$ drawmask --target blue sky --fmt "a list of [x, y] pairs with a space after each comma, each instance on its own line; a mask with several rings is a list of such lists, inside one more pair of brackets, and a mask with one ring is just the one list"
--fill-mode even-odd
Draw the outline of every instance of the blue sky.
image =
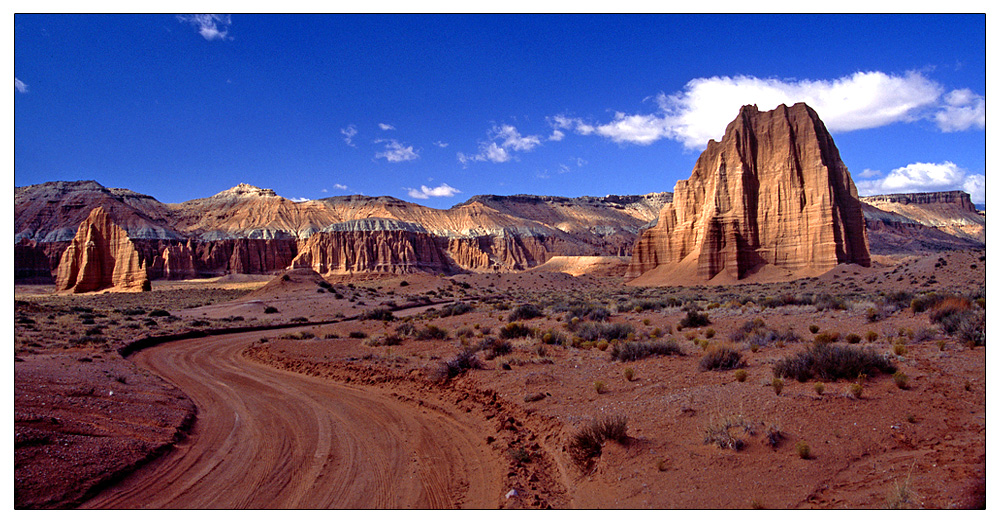
[[985, 98], [986, 92], [985, 15], [740, 15], [641, 15], [321, 16], [319, 15], [16, 15], [14, 22], [14, 141], [16, 186], [59, 180], [93, 179], [108, 187], [126, 187], [170, 203], [208, 196], [243, 182], [272, 189], [291, 199], [312, 199], [351, 194], [388, 195], [435, 207], [449, 207], [477, 194], [607, 195], [672, 191], [676, 180], [687, 178], [706, 141], [720, 138], [741, 105], [756, 103], [762, 111], [803, 100], [813, 106], [827, 125], [862, 194], [963, 189], [985, 202]]

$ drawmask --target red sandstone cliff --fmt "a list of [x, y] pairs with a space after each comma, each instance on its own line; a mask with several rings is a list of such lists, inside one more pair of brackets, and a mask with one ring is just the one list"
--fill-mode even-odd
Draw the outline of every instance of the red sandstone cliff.
[[95, 291], [109, 288], [118, 291], [141, 291], [150, 290], [150, 284], [145, 267], [140, 261], [138, 252], [125, 231], [113, 223], [109, 215], [101, 208], [95, 208], [80, 226], [75, 236], [61, 257], [56, 276], [56, 291], [78, 293]]
[[722, 274], [726, 280], [738, 280], [769, 266], [794, 273], [821, 272], [843, 262], [869, 266], [870, 260], [864, 218], [854, 184], [829, 133], [815, 111], [801, 103], [790, 108], [782, 105], [770, 112], [759, 112], [756, 106], [743, 106], [736, 120], [730, 123], [721, 142], [710, 141], [698, 160], [689, 179], [677, 182], [672, 203], [662, 207], [657, 224], [644, 232], [635, 247], [626, 278], [640, 278], [639, 284], [656, 284], [666, 279], [708, 281]]

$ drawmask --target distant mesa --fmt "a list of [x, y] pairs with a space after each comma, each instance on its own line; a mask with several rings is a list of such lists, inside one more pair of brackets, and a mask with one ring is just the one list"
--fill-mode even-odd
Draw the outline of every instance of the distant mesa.
[[672, 203], [661, 208], [657, 224], [643, 232], [634, 249], [626, 277], [635, 284], [652, 285], [674, 282], [712, 281], [720, 283], [735, 282], [755, 275], [765, 279], [785, 279], [822, 273], [841, 263], [871, 264], [863, 212], [855, 186], [826, 127], [813, 109], [801, 103], [788, 107], [781, 105], [772, 111], [760, 112], [756, 106], [743, 106], [736, 120], [729, 124], [721, 143], [711, 140], [697, 161], [689, 179], [677, 182]]

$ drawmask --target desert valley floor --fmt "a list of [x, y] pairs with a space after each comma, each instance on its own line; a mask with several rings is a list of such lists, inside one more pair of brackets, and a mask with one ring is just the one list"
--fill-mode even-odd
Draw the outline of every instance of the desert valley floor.
[[[985, 250], [877, 259], [871, 268], [843, 264], [823, 276], [784, 283], [658, 288], [629, 287], [604, 264], [565, 260], [555, 269], [506, 274], [326, 276], [302, 268], [274, 277], [232, 276], [211, 280], [155, 281], [152, 292], [53, 295], [51, 286], [15, 287], [15, 502], [17, 507], [164, 508], [380, 507], [393, 508], [886, 508], [971, 508], [985, 505], [985, 347], [947, 317], [983, 318], [985, 306]], [[819, 345], [874, 354], [884, 366], [860, 376], [775, 380], [775, 365]], [[133, 340], [188, 332], [186, 339], [128, 345]]]

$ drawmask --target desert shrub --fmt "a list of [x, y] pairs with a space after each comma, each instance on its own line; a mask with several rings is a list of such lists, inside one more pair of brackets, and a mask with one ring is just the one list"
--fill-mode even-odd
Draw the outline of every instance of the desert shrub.
[[[738, 436], [743, 435], [753, 435], [754, 431], [751, 423], [741, 418], [733, 417], [728, 417], [721, 420], [714, 420], [705, 427], [704, 432], [704, 443], [716, 445], [720, 448], [724, 449], [728, 448], [736, 451], [742, 450], [746, 445], [746, 441]], [[742, 434], [738, 434], [740, 429], [742, 429]]]
[[656, 355], [682, 355], [683, 353], [674, 339], [659, 339], [657, 340], [635, 341], [626, 342], [616, 345], [612, 348], [611, 355], [612, 360], [625, 361], [634, 361], [650, 357]]
[[404, 280], [401, 280], [399, 284], [400, 287], [405, 287], [410, 285], [408, 281]]
[[367, 338], [368, 334], [362, 331], [353, 331], [349, 333], [349, 338], [358, 339], [362, 339]]
[[167, 317], [171, 315], [168, 311], [161, 309], [157, 309], [150, 311], [148, 314], [149, 317]]
[[565, 344], [566, 340], [565, 336], [560, 332], [552, 330], [549, 330], [541, 334], [540, 339], [544, 344], [553, 345], [561, 345]]
[[784, 433], [780, 429], [777, 425], [772, 424], [767, 427], [764, 434], [766, 444], [773, 449], [777, 448], [785, 437]]
[[626, 367], [623, 372], [623, 374], [626, 380], [630, 382], [634, 380], [635, 375], [635, 371], [634, 368], [630, 367]]
[[814, 391], [815, 391], [817, 395], [822, 396], [824, 392], [825, 388], [825, 386], [823, 382], [816, 382], [814, 385]]
[[279, 313], [278, 309], [272, 306], [266, 306], [263, 312], [266, 314], [270, 314]]
[[910, 308], [913, 313], [921, 313], [933, 307], [943, 299], [942, 296], [932, 292], [913, 298], [910, 303]]
[[821, 294], [814, 297], [813, 304], [817, 311], [834, 310], [847, 310], [847, 304], [842, 298], [833, 296], [828, 294]]
[[800, 441], [795, 444], [796, 454], [802, 459], [807, 460], [812, 458], [812, 455], [810, 447], [805, 441]]
[[382, 346], [394, 346], [402, 344], [402, 338], [398, 336], [390, 334], [366, 338], [363, 343], [364, 345], [373, 347]]
[[476, 355], [477, 350], [474, 348], [466, 348], [460, 352], [453, 358], [445, 363], [446, 369], [446, 375], [447, 379], [453, 378], [471, 369], [480, 369], [484, 367], [478, 359]]
[[830, 345], [820, 345], [784, 358], [773, 365], [773, 374], [777, 377], [789, 377], [803, 382], [815, 377], [828, 381], [835, 381], [839, 379], [853, 379], [862, 374], [872, 374], [878, 372], [888, 374], [896, 373], [896, 368], [890, 359], [867, 349]]
[[598, 380], [593, 383], [595, 392], [598, 394], [602, 394], [606, 392], [607, 390], [606, 384], [602, 381]]
[[745, 382], [747, 377], [747, 372], [743, 369], [739, 369], [735, 371], [734, 376], [737, 382]]
[[703, 371], [714, 370], [729, 370], [741, 367], [745, 365], [742, 354], [738, 351], [729, 347], [718, 347], [710, 350], [703, 356], [699, 363], [699, 369]]
[[577, 305], [569, 307], [562, 306], [553, 308], [553, 312], [566, 312], [566, 321], [571, 321], [574, 317], [584, 321], [605, 321], [610, 316], [610, 312], [605, 308], [598, 305], [587, 304], [585, 305]]
[[849, 333], [845, 338], [846, 341], [850, 344], [856, 344], [860, 343], [861, 339], [862, 339], [861, 336], [853, 333]]
[[627, 301], [618, 307], [618, 311], [634, 311], [639, 312], [652, 310], [657, 311], [667, 307], [676, 307], [682, 305], [679, 299], [671, 297], [666, 299], [636, 299]]
[[629, 438], [627, 434], [627, 419], [623, 416], [612, 416], [599, 419], [588, 424], [573, 435], [568, 446], [568, 450], [573, 461], [582, 468], [588, 469], [593, 459], [601, 455], [603, 445], [605, 441], [610, 440], [622, 444], [627, 444]]
[[780, 395], [782, 391], [784, 386], [784, 381], [780, 378], [776, 377], [772, 379], [771, 385], [776, 395]]
[[897, 372], [893, 374], [893, 380], [897, 387], [904, 390], [909, 388], [909, 378], [906, 374], [901, 371], [897, 371]]
[[814, 324], [810, 325], [808, 329], [811, 332], [809, 333], [816, 334], [819, 330], [819, 326], [818, 326]]
[[395, 328], [395, 333], [400, 336], [411, 336], [415, 334], [417, 330], [415, 326], [411, 322], [407, 322], [399, 325]]
[[305, 317], [296, 317], [289, 320], [292, 323], [303, 323], [308, 322], [308, 319]]
[[470, 312], [475, 309], [472, 305], [464, 302], [455, 302], [455, 303], [443, 306], [437, 316], [443, 317], [456, 316]]
[[444, 340], [448, 339], [448, 335], [447, 330], [432, 324], [428, 324], [421, 329], [415, 332], [414, 336], [416, 340]]
[[700, 313], [695, 310], [688, 310], [685, 317], [680, 320], [679, 326], [685, 328], [695, 328], [712, 324], [706, 313]]
[[508, 321], [513, 322], [523, 320], [531, 319], [543, 316], [543, 312], [535, 305], [530, 303], [520, 305], [512, 311], [508, 317]]
[[361, 321], [362, 320], [393, 321], [395, 319], [392, 312], [386, 308], [376, 308], [364, 312], [360, 316]]
[[955, 326], [955, 333], [959, 340], [970, 347], [985, 346], [986, 338], [986, 318], [984, 309], [963, 314], [958, 320]]
[[620, 323], [581, 322], [575, 325], [575, 334], [579, 337], [586, 341], [595, 341], [599, 339], [609, 340], [625, 339], [634, 332], [634, 328], [630, 324]]
[[710, 339], [714, 337], [716, 333], [715, 329], [710, 328], [705, 331], [705, 335], [706, 339]]
[[744, 346], [748, 348], [755, 347], [764, 347], [779, 342], [791, 342], [798, 341], [799, 337], [790, 329], [784, 332], [779, 332], [767, 327], [764, 321], [760, 317], [746, 322], [730, 335], [730, 340], [736, 342], [743, 342]]
[[511, 344], [509, 342], [492, 337], [488, 337], [480, 341], [476, 346], [476, 351], [482, 351], [486, 360], [491, 360], [498, 356], [505, 355], [511, 353], [513, 349]]
[[98, 335], [103, 334], [103, 327], [99, 326], [95, 326], [95, 327], [87, 329], [86, 328], [85, 335], [90, 336], [94, 336]]
[[519, 322], [511, 322], [499, 329], [499, 337], [506, 339], [510, 339], [530, 336], [532, 332], [531, 328]]
[[865, 338], [869, 343], [875, 342], [878, 338], [878, 334], [875, 332], [870, 330], [866, 333]]
[[864, 388], [862, 384], [858, 382], [850, 384], [847, 389], [847, 393], [850, 397], [854, 397], [856, 399], [860, 399], [862, 396]]
[[311, 339], [315, 338], [315, 333], [308, 331], [300, 331], [296, 333], [287, 333], [280, 336], [280, 339], [297, 340], [304, 340]]

